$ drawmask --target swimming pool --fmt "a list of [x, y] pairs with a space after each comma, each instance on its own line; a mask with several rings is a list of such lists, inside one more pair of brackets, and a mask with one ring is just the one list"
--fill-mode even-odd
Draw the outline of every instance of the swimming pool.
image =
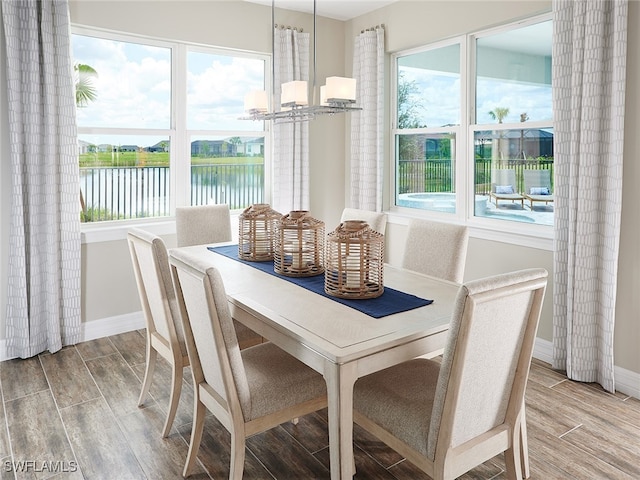
[[[435, 192], [431, 193], [414, 193], [400, 194], [397, 205], [412, 208], [440, 211], [450, 213], [455, 213], [455, 207], [456, 197], [455, 193], [445, 192]], [[476, 195], [475, 202], [475, 214], [480, 216], [484, 215], [486, 211], [488, 198], [486, 196]]]
[[[538, 223], [548, 225], [553, 225], [553, 214], [533, 212], [526, 210], [512, 210], [508, 205], [498, 209], [489, 201], [488, 196], [480, 195], [476, 195], [474, 215], [478, 217], [484, 217], [529, 223]], [[398, 206], [451, 213], [455, 213], [455, 207], [456, 197], [455, 193], [445, 192], [417, 193], [400, 194], [397, 203]]]

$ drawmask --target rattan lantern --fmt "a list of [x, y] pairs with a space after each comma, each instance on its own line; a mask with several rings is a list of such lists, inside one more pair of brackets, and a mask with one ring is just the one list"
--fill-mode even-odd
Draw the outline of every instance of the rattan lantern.
[[384, 291], [383, 279], [384, 259], [384, 235], [371, 229], [366, 222], [358, 220], [344, 221], [332, 232], [328, 234], [326, 245], [325, 274], [325, 292], [330, 295], [343, 298], [358, 299], [374, 298], [380, 296]]
[[277, 224], [282, 217], [282, 215], [274, 210], [267, 204], [254, 204], [244, 210], [239, 217], [239, 227], [238, 258], [249, 261], [266, 261], [273, 260], [274, 245], [274, 241]]
[[277, 225], [274, 250], [274, 271], [285, 276], [300, 277], [314, 276], [324, 272], [324, 250], [325, 228], [324, 222], [313, 218], [308, 211], [292, 211], [281, 218]]

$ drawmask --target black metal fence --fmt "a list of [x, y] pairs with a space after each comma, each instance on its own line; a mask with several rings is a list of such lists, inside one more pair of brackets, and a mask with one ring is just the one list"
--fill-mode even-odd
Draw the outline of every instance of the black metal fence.
[[[403, 160], [398, 162], [397, 177], [398, 194], [409, 193], [455, 192], [455, 179], [453, 162], [449, 159], [421, 159], [417, 160]], [[518, 191], [523, 191], [524, 170], [538, 170], [543, 169], [550, 170], [553, 188], [553, 159], [532, 159], [528, 160], [520, 159], [497, 160], [487, 159], [475, 159], [475, 193], [481, 195], [488, 195], [491, 189], [491, 171], [497, 169], [514, 169]]]
[[[81, 222], [91, 222], [150, 217], [170, 216], [170, 167], [146, 167], [80, 167], [80, 180]], [[255, 203], [262, 203], [264, 198], [264, 164], [209, 164], [209, 165], [191, 165], [191, 204], [226, 203], [233, 209], [240, 209]]]

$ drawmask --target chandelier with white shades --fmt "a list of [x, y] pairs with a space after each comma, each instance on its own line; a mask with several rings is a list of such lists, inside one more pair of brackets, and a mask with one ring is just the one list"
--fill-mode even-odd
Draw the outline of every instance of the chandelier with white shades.
[[[268, 93], [264, 90], [251, 91], [246, 94], [244, 100], [244, 109], [248, 115], [240, 119], [253, 120], [272, 120], [278, 123], [308, 121], [320, 115], [327, 115], [362, 110], [360, 107], [355, 106], [356, 98], [356, 79], [336, 76], [326, 77], [326, 84], [320, 87], [319, 99], [316, 82], [316, 0], [313, 0], [313, 40], [314, 44], [313, 57], [313, 81], [310, 89], [307, 81], [295, 80], [281, 84], [281, 100], [279, 106], [275, 106], [275, 95], [272, 95], [272, 102], [273, 110], [269, 111]], [[271, 17], [272, 25], [275, 25], [275, 0], [272, 0], [271, 11]], [[274, 35], [272, 32], [272, 54], [275, 59], [275, 44]], [[275, 79], [275, 74], [272, 67], [272, 78]]]

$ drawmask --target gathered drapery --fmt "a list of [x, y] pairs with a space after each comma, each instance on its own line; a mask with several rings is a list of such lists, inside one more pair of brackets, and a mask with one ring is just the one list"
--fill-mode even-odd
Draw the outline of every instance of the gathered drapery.
[[383, 145], [384, 105], [384, 28], [379, 27], [363, 32], [354, 39], [353, 75], [357, 82], [357, 94], [358, 104], [363, 110], [351, 112], [350, 207], [365, 210], [382, 211], [383, 203], [383, 176], [384, 168]]
[[[301, 122], [279, 123], [274, 122], [273, 126], [272, 199], [272, 208], [282, 213], [287, 213], [293, 210], [309, 210], [309, 127], [308, 122]], [[283, 29], [275, 28], [274, 33], [274, 100], [276, 111], [280, 103], [280, 84], [295, 80], [308, 80], [309, 74], [309, 35], [290, 28]]]
[[566, 370], [569, 378], [579, 381], [598, 382], [609, 392], [615, 390], [614, 373], [613, 343], [622, 198], [622, 181], [628, 0], [553, 0], [554, 41], [553, 58], [555, 201], [553, 368]]
[[81, 283], [79, 175], [74, 83], [70, 44], [70, 24], [67, 0], [2, 0], [2, 17], [5, 36], [8, 110], [12, 185], [12, 203], [10, 210], [8, 281], [6, 321], [6, 356], [27, 358], [46, 350], [55, 352], [65, 345], [80, 342], [81, 328], [80, 290]]

